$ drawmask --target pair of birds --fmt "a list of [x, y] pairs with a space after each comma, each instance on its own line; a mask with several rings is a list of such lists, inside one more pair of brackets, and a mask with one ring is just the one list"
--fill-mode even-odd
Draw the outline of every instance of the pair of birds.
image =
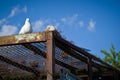
[[[29, 18], [26, 18], [25, 24], [24, 24], [19, 33], [20, 34], [32, 33], [32, 28]], [[47, 31], [54, 31], [55, 29], [55, 27], [51, 25], [48, 25], [46, 29], [44, 30]]]

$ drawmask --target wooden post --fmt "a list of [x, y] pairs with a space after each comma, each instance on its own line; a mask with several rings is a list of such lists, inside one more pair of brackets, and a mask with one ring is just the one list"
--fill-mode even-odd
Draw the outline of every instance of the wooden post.
[[46, 42], [47, 48], [46, 60], [46, 64], [47, 76], [47, 80], [54, 80], [55, 66], [55, 53], [53, 52], [55, 52], [54, 48], [55, 50], [54, 45], [53, 32], [47, 32], [47, 44]]
[[88, 57], [88, 80], [92, 80], [92, 73], [93, 75], [92, 70], [92, 58], [90, 57]]
[[101, 68], [97, 70], [99, 71], [98, 74], [99, 72], [98, 78], [99, 80], [103, 80], [103, 74], [102, 76], [103, 72], [101, 69]]
[[114, 69], [113, 74], [113, 76], [114, 80], [118, 80], [118, 75], [116, 71]]

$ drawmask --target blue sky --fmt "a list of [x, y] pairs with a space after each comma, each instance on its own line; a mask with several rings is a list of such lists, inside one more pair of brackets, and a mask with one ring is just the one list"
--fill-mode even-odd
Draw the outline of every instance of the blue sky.
[[54, 25], [57, 29], [58, 31], [62, 31], [61, 34], [65, 36], [67, 40], [74, 41], [74, 44], [78, 46], [86, 48], [91, 50], [91, 53], [99, 57], [103, 58], [103, 54], [99, 51], [102, 49], [110, 50], [109, 49], [112, 43], [113, 43], [116, 49], [116, 51], [120, 51], [120, 5], [120, 1], [118, 0], [0, 0], [0, 36], [18, 34], [19, 31], [24, 24], [24, 22], [27, 17], [30, 18], [31, 23], [33, 27], [33, 32], [37, 32], [44, 31], [47, 25]]

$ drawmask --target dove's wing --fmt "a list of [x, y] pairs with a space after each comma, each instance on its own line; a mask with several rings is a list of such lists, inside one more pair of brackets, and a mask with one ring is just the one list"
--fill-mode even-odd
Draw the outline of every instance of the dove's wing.
[[23, 26], [20, 31], [19, 34], [24, 34], [24, 26]]

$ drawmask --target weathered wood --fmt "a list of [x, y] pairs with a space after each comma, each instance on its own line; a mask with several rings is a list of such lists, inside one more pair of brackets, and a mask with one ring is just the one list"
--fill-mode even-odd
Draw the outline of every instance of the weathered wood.
[[77, 51], [86, 56], [90, 56], [91, 55], [87, 54], [87, 52], [83, 50], [83, 49], [76, 46], [62, 38], [57, 36], [55, 36], [56, 43], [58, 41], [60, 42], [58, 43], [63, 43], [65, 46]]
[[0, 55], [0, 60], [5, 62], [9, 64], [19, 68], [23, 70], [25, 70], [29, 72], [35, 73], [37, 75], [41, 74], [40, 73], [40, 72], [36, 70], [31, 68], [18, 63], [7, 58]]
[[45, 58], [46, 58], [46, 53], [39, 49], [35, 46], [31, 44], [27, 43], [29, 44], [22, 44], [23, 47], [24, 45], [24, 47], [29, 49], [30, 50], [34, 52], [34, 54], [37, 54]]
[[25, 34], [18, 35], [6, 36], [4, 36], [0, 37], [0, 46], [6, 46], [4, 45], [8, 46], [6, 45], [12, 45], [26, 43], [30, 43], [35, 42], [46, 41], [46, 33], [45, 32], [39, 33], [41, 32], [37, 33]]
[[63, 45], [64, 43], [64, 47], [65, 46], [77, 51], [87, 57], [93, 57], [91, 58], [99, 62], [103, 65], [107, 67], [107, 68], [111, 68], [112, 70], [116, 70], [119, 74], [120, 72], [120, 70], [117, 69], [108, 64], [100, 59], [89, 53], [84, 50], [83, 49], [76, 46], [62, 38], [58, 36], [55, 36], [55, 41], [58, 42]]
[[90, 56], [88, 59], [88, 80], [93, 80], [92, 77], [93, 77], [92, 74], [93, 74], [92, 69], [92, 58]]
[[[94, 72], [92, 72], [92, 67], [96, 67], [101, 69], [103, 68], [107, 69], [108, 75], [108, 73], [113, 74], [113, 73], [108, 72], [110, 71], [114, 71], [114, 78], [116, 80], [120, 79], [118, 77], [120, 74], [120, 70], [117, 69], [110, 65], [98, 58], [88, 52], [87, 52], [81, 48], [78, 47], [72, 44], [66, 40], [62, 38], [63, 37], [56, 35], [52, 35], [55, 33], [53, 32], [45, 32], [41, 33], [35, 33], [19, 35], [8, 36], [0, 37], [0, 46], [16, 45], [21, 44], [25, 46], [27, 48], [33, 51], [37, 54], [42, 55], [45, 59], [46, 57], [46, 66], [47, 66], [46, 68], [48, 73], [47, 78], [47, 80], [54, 80], [54, 75], [55, 63], [68, 69], [72, 70], [76, 70], [79, 69], [72, 66], [57, 59], [55, 59], [55, 52], [54, 48], [55, 44], [64, 51], [68, 53], [71, 56], [86, 63], [87, 65], [88, 63], [88, 74], [89, 80], [92, 80], [93, 75], [94, 77]], [[24, 70], [31, 72], [36, 74], [36, 75], [40, 73], [39, 71], [38, 73], [38, 71], [26, 66], [20, 64], [16, 62], [2, 56], [0, 56], [0, 60], [17, 67]], [[27, 43], [32, 43], [41, 42], [42, 40], [42, 42], [47, 41], [46, 43], [47, 47], [47, 53], [44, 52], [31, 44], [29, 44]], [[55, 38], [55, 43], [54, 40], [54, 36]], [[103, 76], [103, 73], [102, 74]], [[113, 78], [113, 75], [112, 76]]]
[[[22, 44], [23, 46], [29, 49], [34, 52], [34, 53], [39, 55], [43, 57], [44, 58], [46, 58], [46, 53], [39, 49], [37, 47], [30, 44]], [[70, 70], [74, 70], [72, 69], [76, 70], [80, 70], [79, 69], [72, 66], [61, 61], [57, 59], [55, 59], [55, 63]]]
[[[55, 42], [56, 46], [57, 46], [67, 53], [69, 55], [81, 61], [82, 61], [87, 64], [88, 62], [87, 61], [87, 57], [83, 56], [76, 52], [74, 50], [69, 48], [70, 47], [67, 47], [63, 44], [58, 41]], [[107, 67], [103, 65], [101, 65], [92, 61], [92, 66], [96, 67], [97, 68], [106, 68], [107, 70]]]
[[[34, 53], [39, 55], [43, 57], [44, 58], [46, 58], [46, 53], [39, 49], [35, 46], [30, 44], [22, 44], [23, 46], [29, 49], [34, 52]], [[79, 69], [74, 67], [61, 61], [57, 59], [55, 59], [55, 63], [70, 70], [79, 71], [81, 70]], [[92, 62], [92, 65], [97, 68], [107, 68], [103, 66], [96, 63]], [[72, 54], [76, 54], [75, 51], [74, 53], [70, 53]], [[87, 63], [87, 59], [85, 62]], [[80, 73], [76, 75], [82, 74]], [[67, 48], [66, 47], [66, 49], [67, 49]], [[63, 50], [64, 50], [64, 49], [63, 48]], [[79, 57], [79, 59], [80, 59], [80, 58]]]
[[47, 40], [46, 45], [47, 49], [46, 60], [46, 66], [47, 76], [47, 80], [55, 80], [54, 76], [55, 74], [55, 46], [53, 36], [53, 32], [48, 32], [47, 35]]
[[87, 58], [79, 54], [70, 48], [65, 46], [65, 45], [62, 44], [57, 41], [55, 42], [56, 46], [57, 46], [64, 51], [69, 55], [78, 59], [86, 63], [87, 63]]
[[113, 71], [113, 74], [114, 80], [119, 80], [118, 77], [118, 73], [115, 71]]

